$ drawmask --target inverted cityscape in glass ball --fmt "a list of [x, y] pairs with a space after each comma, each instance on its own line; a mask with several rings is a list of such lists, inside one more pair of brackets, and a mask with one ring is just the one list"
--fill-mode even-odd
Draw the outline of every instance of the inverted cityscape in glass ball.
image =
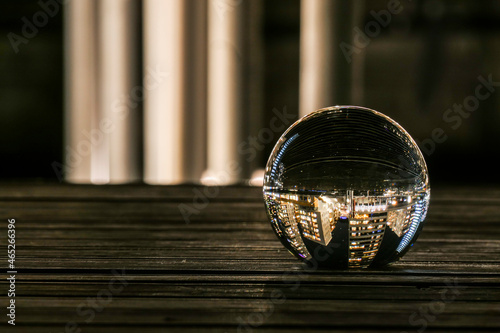
[[279, 139], [270, 156], [265, 171], [263, 192], [268, 214], [273, 230], [284, 246], [297, 257], [320, 267], [336, 269], [361, 268], [385, 265], [400, 259], [415, 242], [423, 227], [430, 196], [430, 190], [427, 167], [421, 152], [413, 139], [398, 123], [380, 112], [358, 106], [334, 106], [310, 113], [293, 124]]

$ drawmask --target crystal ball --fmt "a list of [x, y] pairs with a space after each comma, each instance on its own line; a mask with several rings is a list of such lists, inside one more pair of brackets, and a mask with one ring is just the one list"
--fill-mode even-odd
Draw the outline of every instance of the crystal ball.
[[414, 140], [399, 124], [384, 114], [367, 108], [354, 106], [335, 106], [318, 110], [303, 117], [288, 128], [275, 145], [267, 163], [264, 178], [263, 194], [271, 226], [282, 244], [295, 256], [318, 267], [338, 269], [374, 267], [388, 264], [399, 260], [415, 242], [423, 227], [430, 198], [430, 189], [427, 167], [423, 156]]

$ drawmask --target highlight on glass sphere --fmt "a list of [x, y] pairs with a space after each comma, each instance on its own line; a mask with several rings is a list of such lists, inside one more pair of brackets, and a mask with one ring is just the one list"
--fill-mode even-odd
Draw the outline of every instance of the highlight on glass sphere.
[[421, 152], [413, 139], [399, 124], [382, 113], [366, 108], [354, 106], [334, 106], [315, 111], [298, 120], [280, 137], [271, 154], [266, 167], [263, 190], [268, 216], [274, 231], [284, 246], [297, 257], [307, 262], [312, 262], [320, 267], [337, 269], [362, 268], [385, 265], [400, 259], [414, 243], [422, 229], [430, 198], [430, 189], [426, 164]]

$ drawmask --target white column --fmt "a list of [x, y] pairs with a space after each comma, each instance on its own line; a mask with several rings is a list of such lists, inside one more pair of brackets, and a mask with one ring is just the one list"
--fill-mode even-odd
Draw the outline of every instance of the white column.
[[91, 178], [91, 166], [92, 154], [95, 150], [89, 137], [92, 129], [92, 119], [96, 116], [97, 108], [97, 71], [95, 49], [96, 51], [96, 3], [92, 0], [72, 0], [65, 5], [65, 82], [65, 148], [64, 152], [65, 158], [65, 177], [67, 181], [75, 183], [89, 183]]
[[320, 108], [342, 104], [349, 104], [351, 100], [351, 65], [344, 57], [339, 45], [343, 41], [347, 43], [351, 41], [353, 33], [352, 18], [352, 5], [350, 0], [301, 0], [300, 80], [299, 97], [299, 115], [303, 116]]
[[243, 24], [245, 12], [243, 9], [245, 1], [223, 0], [210, 0], [208, 11], [208, 168], [204, 175], [203, 181], [207, 183], [224, 184], [231, 184], [241, 180], [244, 167], [242, 155], [238, 153], [238, 145], [243, 139], [244, 128], [243, 119], [245, 106], [243, 102], [244, 87], [243, 83], [244, 51]]
[[184, 123], [184, 156], [183, 163], [184, 177], [185, 181], [199, 183], [206, 166], [207, 123], [207, 0], [185, 0], [184, 24], [185, 28], [184, 56], [186, 59], [187, 64], [183, 69], [185, 78], [184, 93], [184, 110], [185, 114]]
[[94, 125], [98, 126], [101, 122], [108, 122], [109, 126], [99, 127], [104, 137], [102, 144], [96, 147], [94, 176], [92, 180], [96, 183], [124, 183], [138, 180], [140, 176], [139, 154], [140, 140], [139, 134], [140, 106], [143, 98], [142, 89], [137, 74], [137, 56], [140, 52], [136, 37], [139, 30], [137, 18], [137, 0], [99, 0], [99, 51], [100, 92], [98, 121]]
[[299, 116], [303, 116], [313, 111], [322, 107], [329, 106], [332, 102], [328, 92], [332, 90], [332, 81], [329, 74], [331, 72], [332, 60], [331, 52], [333, 47], [330, 34], [332, 34], [331, 13], [330, 9], [332, 0], [301, 0], [301, 7], [300, 55], [300, 75], [299, 98]]
[[[366, 48], [360, 48], [358, 53], [353, 53], [351, 57], [352, 61], [351, 66], [351, 73], [352, 77], [351, 84], [351, 104], [354, 105], [364, 106], [365, 90], [365, 76]], [[352, 28], [357, 27], [363, 30], [364, 24], [366, 5], [366, 0], [352, 1]]]
[[[144, 39], [145, 105], [145, 122], [144, 126], [145, 152], [144, 160], [145, 168], [145, 181], [154, 184], [173, 184], [199, 180], [201, 173], [205, 166], [204, 159], [204, 138], [205, 109], [206, 69], [204, 64], [206, 56], [205, 51], [206, 34], [205, 17], [206, 13], [205, 1], [201, 0], [144, 0]], [[158, 75], [148, 75], [154, 72]]]
[[[245, 10], [247, 14], [245, 15], [247, 20], [245, 24], [246, 29], [247, 51], [244, 53], [248, 55], [247, 65], [245, 66], [247, 69], [245, 76], [248, 80], [246, 91], [248, 95], [246, 99], [248, 102], [248, 130], [243, 140], [249, 136], [258, 137], [263, 134], [260, 132], [265, 128], [269, 128], [271, 124], [265, 124], [263, 120], [265, 114], [263, 99], [264, 95], [263, 86], [263, 59], [264, 55], [263, 48], [262, 32], [263, 20], [263, 5], [262, 0], [250, 0]], [[255, 186], [262, 186], [264, 173], [263, 157], [264, 153], [263, 150], [256, 149], [255, 156], [244, 155], [243, 163], [248, 167], [243, 176], [248, 179], [249, 184]], [[266, 142], [262, 144], [273, 144], [274, 142]], [[278, 139], [276, 132], [274, 140]]]
[[138, 29], [136, 18], [136, 0], [71, 0], [65, 6], [66, 107], [66, 180], [70, 182], [102, 184], [107, 183], [123, 183], [140, 179], [140, 171], [138, 151], [140, 142], [138, 136], [138, 109], [130, 106], [134, 102], [141, 103], [133, 93], [133, 87], [138, 85], [135, 67], [136, 56], [140, 51], [136, 42], [135, 34]]

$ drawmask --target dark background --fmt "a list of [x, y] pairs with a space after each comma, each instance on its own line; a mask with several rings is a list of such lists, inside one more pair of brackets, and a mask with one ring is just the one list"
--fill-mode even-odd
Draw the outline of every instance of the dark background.
[[7, 36], [11, 32], [22, 36], [21, 30], [23, 25], [22, 17], [32, 18], [33, 14], [41, 9], [36, 1], [19, 0], [21, 1], [3, 1], [0, 5], [0, 159], [0, 178], [57, 178], [50, 164], [55, 160], [62, 161], [63, 139], [63, 33], [62, 28], [63, 17], [60, 13], [49, 20], [47, 25], [39, 29], [38, 34], [27, 43], [19, 45], [19, 53], [15, 53]]
[[[473, 95], [480, 74], [485, 78], [491, 74], [494, 81], [500, 81], [500, 1], [414, 1], [401, 1], [404, 10], [366, 47], [364, 106], [383, 112], [399, 122], [419, 142], [431, 137], [434, 128], [442, 128], [449, 138], [443, 143], [439, 143], [432, 154], [424, 154], [428, 164], [432, 183], [448, 182], [461, 183], [500, 183], [498, 157], [500, 141], [497, 133], [500, 126], [500, 92], [495, 92], [454, 131], [442, 118], [445, 111], [455, 103], [461, 104], [467, 96]], [[50, 163], [63, 160], [63, 17], [62, 12], [55, 16], [26, 44], [20, 44], [18, 54], [14, 52], [7, 37], [9, 31], [21, 35], [22, 17], [31, 18], [40, 8], [37, 0], [2, 1], [0, 10], [0, 179], [28, 179], [57, 180]], [[285, 105], [289, 111], [298, 113], [300, 0], [263, 1], [262, 13], [263, 69], [264, 126], [269, 123], [273, 108], [282, 109]], [[365, 22], [371, 20], [370, 11], [386, 8], [387, 1], [365, 1], [366, 15]], [[263, 167], [274, 142], [267, 146], [261, 161]], [[341, 100], [335, 104], [347, 104]]]

